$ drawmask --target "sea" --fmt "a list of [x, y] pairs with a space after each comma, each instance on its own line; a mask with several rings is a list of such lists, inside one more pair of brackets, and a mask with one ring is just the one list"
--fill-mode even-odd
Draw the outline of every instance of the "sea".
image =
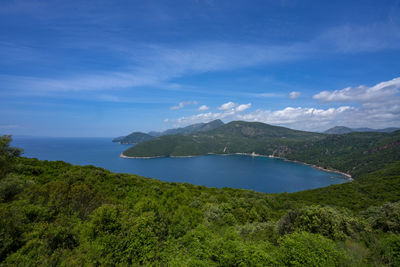
[[114, 172], [136, 174], [141, 176], [154, 178], [169, 182], [181, 182], [220, 188], [227, 187], [245, 189], [268, 193], [294, 192], [348, 182], [345, 177], [337, 173], [326, 172], [306, 165], [273, 158], [242, 155], [231, 155], [227, 156], [211, 155], [178, 158], [168, 157], [149, 159], [132, 159], [120, 158], [120, 153], [132, 146], [112, 142], [110, 138], [67, 138], [14, 136], [11, 145], [25, 150], [23, 156], [43, 160], [55, 161], [59, 160], [78, 165], [92, 165], [104, 168]]

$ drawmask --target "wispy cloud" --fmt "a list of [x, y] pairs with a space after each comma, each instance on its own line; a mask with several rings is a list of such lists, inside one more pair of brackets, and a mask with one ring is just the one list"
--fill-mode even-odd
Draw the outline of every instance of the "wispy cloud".
[[249, 96], [261, 98], [267, 98], [282, 97], [282, 94], [276, 93], [251, 93], [253, 94], [248, 94]]
[[196, 101], [182, 101], [184, 102], [180, 102], [178, 105], [174, 106], [172, 106], [171, 105], [170, 110], [178, 110], [183, 108], [188, 105], [198, 105], [198, 102]]
[[239, 44], [233, 44], [213, 42], [205, 42], [195, 45], [183, 47], [165, 47], [157, 45], [149, 45], [145, 47], [140, 46], [141, 53], [140, 57], [135, 57], [131, 62], [131, 66], [127, 66], [126, 70], [116, 72], [110, 71], [102, 73], [98, 72], [78, 74], [69, 74], [63, 77], [40, 77], [18, 76], [10, 75], [2, 78], [2, 84], [13, 91], [17, 90], [26, 92], [31, 94], [47, 92], [54, 92], [98, 90], [109, 90], [129, 88], [144, 86], [156, 86], [162, 83], [169, 83], [170, 79], [181, 77], [188, 74], [198, 74], [213, 71], [230, 70], [270, 63], [274, 63], [292, 60], [303, 56], [302, 48], [296, 45], [284, 46], [278, 46]]
[[400, 49], [400, 26], [398, 23], [390, 22], [381, 22], [379, 23], [372, 23], [368, 25], [347, 25], [337, 26], [326, 30], [322, 33], [313, 41], [315, 45], [321, 48], [325, 47], [332, 50], [334, 52], [347, 53], [373, 52], [388, 49]]
[[301, 93], [296, 91], [291, 91], [293, 92], [289, 93], [289, 98], [291, 99], [295, 99], [299, 97], [300, 97]]
[[[120, 55], [122, 50], [126, 66], [125, 70], [119, 71], [76, 73], [72, 73], [57, 77], [42, 77], [10, 76], [9, 89], [36, 92], [80, 91], [89, 90], [108, 90], [130, 88], [144, 86], [156, 86], [162, 83], [170, 83], [172, 79], [187, 75], [230, 70], [288, 62], [314, 57], [323, 54], [367, 52], [388, 49], [400, 49], [400, 26], [394, 23], [388, 24], [384, 23], [364, 26], [352, 25], [340, 26], [327, 30], [309, 41], [278, 45], [264, 44], [234, 43], [205, 41], [176, 46], [169, 46], [157, 44], [130, 44], [129, 47], [122, 45], [117, 46], [113, 43], [103, 42], [103, 49], [113, 54]], [[26, 48], [20, 47], [13, 48], [13, 54], [20, 53], [22, 48], [24, 57], [29, 58], [28, 54], [32, 54], [37, 59], [37, 53], [31, 47]], [[276, 97], [277, 93], [261, 93], [253, 95], [257, 97]], [[8, 43], [2, 43], [9, 48]], [[4, 54], [4, 60], [8, 60]]]

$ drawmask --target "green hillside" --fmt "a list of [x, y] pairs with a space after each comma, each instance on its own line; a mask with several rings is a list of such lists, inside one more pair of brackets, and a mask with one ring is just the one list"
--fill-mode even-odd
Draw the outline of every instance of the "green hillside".
[[[113, 173], [93, 166], [75, 166], [60, 161], [52, 162], [17, 157], [19, 151], [9, 147], [9, 138], [3, 136], [0, 140], [0, 266], [188, 266], [400, 266], [400, 162], [392, 163], [379, 170], [362, 174], [355, 182], [288, 194], [267, 194], [246, 190], [224, 188], [220, 189], [179, 183], [170, 183], [128, 174]], [[382, 148], [383, 157], [388, 150]]]
[[200, 132], [204, 132], [212, 130], [218, 128], [224, 124], [221, 120], [217, 119], [218, 120], [214, 120], [207, 123], [198, 123], [190, 125], [185, 127], [179, 128], [169, 129], [158, 134], [158, 136], [167, 135], [171, 135], [180, 134], [184, 135], [189, 134]]
[[362, 174], [381, 169], [386, 165], [400, 160], [400, 130], [392, 133], [376, 133], [372, 132], [358, 133], [351, 133], [343, 135], [330, 135], [323, 139], [313, 142], [306, 142], [292, 146], [288, 152], [284, 154], [284, 157], [294, 160], [297, 160], [326, 168], [333, 168], [351, 174], [356, 177]]
[[113, 142], [118, 142], [122, 144], [135, 144], [147, 141], [153, 139], [154, 137], [148, 134], [140, 132], [134, 132], [124, 137], [120, 137], [113, 139]]
[[336, 126], [334, 127], [329, 129], [325, 131], [324, 132], [324, 133], [329, 134], [345, 134], [355, 131], [352, 129], [347, 127], [341, 126]]
[[253, 153], [268, 155], [273, 153], [283, 145], [289, 145], [304, 141], [315, 141], [324, 138], [323, 134], [300, 131], [254, 122], [233, 121], [214, 130], [206, 132], [187, 135], [177, 135], [163, 136], [137, 145], [123, 152], [125, 156], [145, 157], [156, 156], [177, 156], [200, 155], [211, 153], [221, 154], [238, 153]]

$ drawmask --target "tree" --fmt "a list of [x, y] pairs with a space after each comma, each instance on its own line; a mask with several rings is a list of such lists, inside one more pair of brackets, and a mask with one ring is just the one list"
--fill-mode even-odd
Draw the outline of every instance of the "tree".
[[10, 147], [11, 137], [12, 136], [7, 135], [3, 135], [0, 139], [0, 179], [4, 178], [8, 172], [10, 172], [11, 169], [15, 160], [22, 152], [22, 150], [18, 148], [12, 147]]

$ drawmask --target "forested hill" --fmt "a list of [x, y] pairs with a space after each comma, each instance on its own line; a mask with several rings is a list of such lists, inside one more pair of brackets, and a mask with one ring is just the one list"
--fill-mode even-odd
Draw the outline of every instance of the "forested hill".
[[290, 144], [302, 141], [313, 141], [320, 140], [326, 136], [322, 134], [293, 130], [288, 128], [273, 126], [267, 124], [256, 122], [233, 121], [218, 128], [211, 131], [197, 133], [189, 135], [175, 135], [163, 136], [137, 145], [123, 152], [125, 156], [149, 157], [150, 156], [176, 156], [199, 155], [210, 153], [222, 154], [237, 153], [245, 153], [272, 154], [280, 145]]
[[140, 132], [134, 132], [126, 136], [116, 138], [111, 141], [115, 142], [119, 142], [121, 144], [135, 144], [147, 141], [152, 139], [155, 137], [148, 134]]
[[220, 127], [225, 124], [220, 120], [219, 119], [215, 120], [214, 120], [207, 123], [198, 123], [190, 125], [185, 127], [179, 128], [169, 129], [159, 133], [155, 136], [171, 135], [178, 134], [184, 134], [182, 135], [209, 131]]
[[360, 175], [381, 169], [387, 165], [395, 162], [400, 161], [400, 131], [390, 133], [364, 132], [366, 133], [357, 132], [341, 135], [330, 135], [320, 140], [313, 142], [306, 142], [295, 144], [285, 153], [282, 156], [292, 160], [297, 160], [326, 168], [336, 169], [351, 174], [356, 178]]
[[211, 153], [219, 154], [242, 153], [254, 153], [262, 155], [270, 155], [303, 162], [348, 173], [356, 177], [362, 173], [377, 170], [389, 164], [400, 160], [400, 131], [390, 133], [368, 132], [357, 132], [340, 135], [332, 135], [298, 131], [282, 127], [273, 126], [256, 122], [250, 122], [234, 121], [212, 131], [184, 136], [180, 135], [163, 136], [134, 146], [123, 152], [125, 156], [141, 157], [203, 155]]
[[289, 194], [265, 194], [247, 190], [225, 188], [221, 189], [177, 183], [170, 183], [128, 174], [118, 174], [92, 166], [75, 166], [60, 161], [50, 162], [18, 157], [19, 151], [9, 147], [10, 138], [4, 136], [0, 141], [0, 266], [208, 266], [400, 266], [400, 163], [393, 163], [377, 171], [362, 175], [354, 182]]

